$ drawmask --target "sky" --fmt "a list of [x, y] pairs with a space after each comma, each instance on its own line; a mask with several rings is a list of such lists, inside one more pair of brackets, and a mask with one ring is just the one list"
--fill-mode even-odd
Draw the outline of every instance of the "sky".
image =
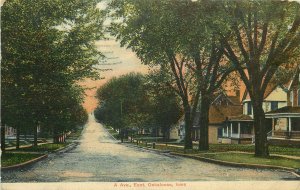
[[120, 43], [112, 39], [108, 40], [102, 40], [95, 43], [99, 51], [103, 52], [106, 57], [107, 57], [107, 61], [105, 61], [111, 65], [107, 65], [104, 61], [99, 63], [97, 67], [101, 69], [113, 69], [110, 71], [100, 72], [100, 77], [104, 79], [94, 81], [90, 80], [87, 80], [81, 83], [84, 87], [94, 88], [90, 90], [86, 90], [86, 94], [85, 101], [83, 105], [86, 110], [90, 113], [97, 107], [98, 103], [97, 99], [95, 97], [97, 88], [98, 88], [106, 82], [111, 78], [123, 75], [127, 73], [133, 72], [148, 73], [148, 67], [141, 64], [141, 62], [133, 52], [129, 49], [124, 48], [120, 47]]
[[[113, 69], [109, 71], [100, 72], [100, 77], [105, 79], [97, 80], [98, 81], [87, 80], [81, 83], [84, 86], [89, 88], [93, 88], [93, 89], [85, 91], [86, 95], [84, 104], [83, 105], [86, 110], [90, 113], [97, 107], [98, 103], [97, 99], [95, 98], [96, 92], [99, 87], [104, 84], [113, 77], [117, 77], [131, 72], [147, 73], [148, 67], [141, 64], [141, 62], [133, 52], [129, 49], [124, 48], [119, 46], [121, 44], [109, 36], [109, 40], [102, 40], [95, 42], [97, 49], [105, 55], [107, 59], [101, 62], [96, 66], [100, 69]], [[107, 6], [107, 1], [105, 0], [100, 3], [98, 3], [97, 8], [104, 10]], [[108, 17], [104, 22], [104, 27], [109, 26], [111, 21]]]

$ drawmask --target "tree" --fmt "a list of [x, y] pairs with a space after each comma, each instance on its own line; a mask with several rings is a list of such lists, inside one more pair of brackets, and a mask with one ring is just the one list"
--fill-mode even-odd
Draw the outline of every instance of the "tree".
[[181, 99], [183, 108], [185, 115], [185, 149], [192, 148], [191, 131], [192, 124], [199, 104], [201, 109], [200, 114], [201, 127], [199, 149], [204, 150], [208, 150], [208, 112], [211, 101], [210, 97], [216, 92], [228, 75], [232, 72], [233, 68], [229, 67], [223, 55], [224, 48], [223, 44], [218, 41], [217, 34], [209, 26], [206, 15], [208, 11], [202, 7], [207, 7], [208, 2], [204, 1], [199, 2], [185, 1], [137, 1], [126, 0], [122, 1], [113, 1], [111, 5], [114, 11], [114, 15], [119, 19], [122, 18], [122, 22], [117, 22], [112, 25], [112, 34], [118, 37], [121, 43], [134, 51], [144, 64], [153, 65], [159, 65], [166, 72], [170, 73], [169, 84]]
[[[166, 1], [159, 2], [159, 1], [125, 1], [112, 1], [110, 8], [114, 10], [114, 14], [112, 16], [118, 20], [122, 17], [122, 22], [112, 24], [112, 35], [115, 35], [121, 41], [121, 45], [126, 46], [134, 51], [144, 64], [153, 65], [160, 65], [167, 68], [174, 83], [170, 84], [179, 95], [181, 99], [184, 110], [185, 118], [185, 129], [186, 133], [185, 140], [185, 148], [190, 149], [192, 148], [191, 132], [191, 127], [193, 118], [192, 109], [196, 106], [192, 106], [189, 94], [190, 88], [188, 82], [190, 76], [188, 72], [185, 72], [186, 66], [184, 64], [176, 59], [177, 54], [182, 50], [176, 45], [178, 33], [175, 33], [178, 20], [167, 16], [173, 16]], [[173, 2], [178, 3], [177, 7], [181, 5], [185, 2]]]
[[149, 107], [149, 99], [146, 93], [144, 86], [144, 76], [140, 74], [136, 73], [130, 73], [125, 75], [124, 75], [117, 78], [113, 78], [106, 83], [97, 90], [97, 98], [99, 101], [100, 105], [95, 113], [96, 118], [101, 122], [105, 124], [111, 125], [115, 129], [119, 129], [121, 137], [123, 136], [122, 132], [130, 127], [142, 128], [149, 118], [147, 114], [147, 110]]
[[[79, 100], [84, 90], [73, 90], [76, 83], [85, 78], [97, 78], [98, 73], [94, 66], [102, 55], [95, 48], [94, 41], [103, 38], [102, 29], [103, 15], [96, 7], [98, 1], [39, 1], [35, 0], [27, 1], [21, 1], [13, 0], [4, 2], [1, 13], [2, 39], [2, 75], [1, 75], [3, 91], [1, 95], [4, 103], [1, 106], [2, 113], [6, 114], [5, 119], [14, 117], [15, 112], [21, 114], [29, 114], [30, 122], [30, 126], [33, 126], [33, 131], [35, 138], [34, 145], [37, 146], [37, 135], [36, 130], [38, 125], [44, 125], [48, 122], [50, 117], [61, 118], [66, 122], [70, 113], [69, 107], [65, 101], [65, 96], [70, 96], [72, 100], [78, 99], [72, 103], [78, 105], [82, 104]], [[53, 104], [61, 104], [60, 108]], [[2, 124], [8, 121], [2, 119]]]
[[232, 63], [232, 64], [238, 71], [246, 87], [251, 99], [253, 107], [255, 134], [255, 155], [265, 157], [269, 155], [268, 148], [265, 115], [262, 106], [264, 100], [264, 96], [267, 86], [270, 85], [276, 76], [276, 72], [283, 67], [290, 68], [299, 64], [295, 61], [299, 56], [300, 32], [300, 6], [297, 2], [279, 1], [226, 1], [219, 4], [224, 12], [218, 15], [217, 19], [221, 21], [220, 23], [226, 23], [221, 27], [216, 25], [220, 36], [220, 41], [224, 44], [225, 50], [225, 54]]
[[[168, 141], [171, 126], [177, 123], [181, 116], [182, 116], [182, 112], [178, 96], [165, 82], [167, 81], [163, 80], [161, 71], [154, 71], [146, 76], [145, 84], [147, 91], [147, 93], [150, 97], [150, 102], [151, 106], [149, 108], [149, 114], [151, 118], [152, 125], [162, 129], [164, 135], [164, 139]], [[155, 127], [154, 131], [158, 128]], [[157, 130], [156, 133], [157, 135]]]

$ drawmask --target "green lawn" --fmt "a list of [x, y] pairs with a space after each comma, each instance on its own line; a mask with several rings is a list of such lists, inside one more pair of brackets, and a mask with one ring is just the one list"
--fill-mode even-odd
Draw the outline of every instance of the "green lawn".
[[39, 154], [21, 153], [3, 153], [1, 157], [1, 166], [4, 167], [15, 165], [26, 162], [32, 159], [37, 158], [43, 155], [44, 154]]
[[[275, 156], [271, 156], [268, 158], [263, 158], [255, 157], [253, 152], [254, 148], [251, 151], [251, 146], [247, 145], [247, 146], [241, 145], [243, 146], [233, 145], [231, 148], [230, 145], [214, 145], [209, 147], [213, 150], [206, 152], [201, 152], [196, 149], [190, 150], [184, 150], [183, 148], [179, 147], [160, 145], [156, 145], [156, 149], [164, 150], [168, 150], [172, 152], [175, 152], [194, 155], [224, 161], [235, 162], [240, 163], [257, 164], [270, 165], [286, 167], [295, 168], [300, 168], [300, 160], [291, 159]], [[276, 153], [284, 155], [299, 155], [299, 149], [295, 148], [274, 147], [270, 147], [271, 153]], [[252, 154], [239, 153], [227, 152], [225, 151], [242, 151], [252, 153]]]
[[31, 147], [21, 148], [17, 150], [11, 150], [14, 151], [31, 152], [52, 152], [56, 150], [64, 147], [68, 145], [68, 143], [60, 144], [56, 144], [50, 143], [48, 144], [42, 144], [37, 146], [39, 147]]
[[[250, 144], [245, 145], [239, 144], [210, 144], [208, 153], [209, 152], [219, 152], [238, 151], [245, 152], [254, 153], [255, 148], [254, 145]], [[269, 146], [269, 150], [270, 154], [276, 154], [294, 156], [300, 156], [300, 148], [283, 147], [279, 146]], [[165, 147], [165, 145], [160, 145], [159, 147], [162, 149], [167, 149], [175, 151], [183, 152], [183, 148], [179, 147], [175, 147], [169, 146]], [[196, 145], [194, 145], [194, 149], [192, 150], [187, 150], [188, 152], [193, 153], [199, 153], [198, 149], [197, 151], [198, 146]], [[172, 143], [171, 145], [176, 145]]]
[[232, 153], [209, 153], [211, 154], [205, 153], [197, 154], [197, 156], [198, 156], [220, 160], [224, 161], [240, 163], [255, 164], [267, 165], [280, 166], [294, 168], [300, 168], [300, 161], [298, 160], [288, 159], [280, 157], [275, 156], [271, 156], [268, 158], [260, 158], [256, 157], [252, 154]]

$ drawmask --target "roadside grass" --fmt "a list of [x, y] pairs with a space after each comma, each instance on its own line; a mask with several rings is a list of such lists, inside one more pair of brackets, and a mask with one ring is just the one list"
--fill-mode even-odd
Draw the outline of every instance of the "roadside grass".
[[[234, 151], [241, 152], [254, 153], [255, 147], [254, 145], [250, 144], [210, 144], [209, 147], [209, 151], [206, 152], [225, 152]], [[295, 148], [279, 146], [269, 146], [269, 150], [270, 154], [275, 154], [293, 156], [300, 156], [300, 150], [299, 148]], [[182, 147], [175, 147], [177, 145], [172, 143], [170, 144], [168, 144], [166, 148], [165, 145], [161, 145], [162, 147], [160, 148], [172, 150], [179, 151], [183, 152]], [[198, 149], [197, 151], [198, 145], [194, 145], [193, 148], [193, 150], [185, 150], [188, 151], [190, 153], [199, 153]], [[174, 145], [176, 145], [175, 146], [171, 146]]]
[[225, 153], [201, 153], [196, 155], [199, 156], [213, 159], [218, 160], [232, 162], [239, 163], [254, 164], [265, 165], [280, 166], [284, 167], [295, 168], [295, 169], [300, 168], [300, 161], [292, 159], [284, 158], [276, 156], [271, 156], [267, 158], [265, 158], [255, 157], [254, 154], [233, 153], [227, 153], [223, 152]]
[[43, 155], [44, 154], [40, 154], [22, 153], [9, 153], [5, 152], [7, 153], [2, 153], [1, 158], [1, 167], [6, 167], [15, 165], [26, 162], [35, 158], [37, 158]]
[[[237, 163], [254, 164], [268, 165], [277, 166], [288, 167], [297, 169], [300, 168], [300, 160], [286, 158], [278, 156], [271, 156], [267, 158], [265, 158], [255, 157], [253, 152], [244, 153], [232, 152], [225, 152], [227, 151], [219, 152], [221, 151], [216, 152], [210, 151], [206, 152], [202, 151], [198, 151], [197, 149], [187, 150], [185, 150], [181, 147], [170, 146], [162, 145], [156, 145], [155, 148], [161, 150], [166, 150], [183, 154], [186, 154], [198, 156], [223, 161], [233, 162]], [[282, 147], [273, 147], [273, 150], [276, 150], [277, 152], [286, 153], [283, 151], [290, 151], [290, 149], [286, 150]], [[237, 150], [228, 149], [226, 150], [231, 151], [235, 151]], [[143, 144], [138, 144], [141, 145]], [[279, 149], [282, 148], [284, 149]]]
[[54, 152], [54, 151], [64, 147], [68, 145], [70, 143], [66, 143], [58, 144], [51, 143], [47, 144], [43, 144], [39, 145], [36, 147], [26, 147], [15, 150], [11, 150], [11, 151], [18, 152]]

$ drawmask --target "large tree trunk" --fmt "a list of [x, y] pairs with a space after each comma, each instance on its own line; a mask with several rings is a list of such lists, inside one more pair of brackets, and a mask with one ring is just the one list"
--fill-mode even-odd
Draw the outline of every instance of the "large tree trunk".
[[19, 149], [20, 147], [20, 130], [19, 125], [16, 129], [16, 149]]
[[5, 124], [2, 124], [1, 127], [1, 150], [3, 154], [5, 151]]
[[34, 134], [34, 139], [33, 146], [36, 147], [38, 146], [37, 139], [37, 133], [38, 125], [36, 124], [35, 123], [33, 132]]
[[184, 147], [184, 149], [191, 149], [193, 148], [191, 134], [191, 129], [192, 125], [191, 116], [190, 108], [185, 108], [185, 131], [184, 144], [185, 142]]
[[262, 101], [253, 101], [253, 107], [254, 121], [255, 139], [255, 156], [262, 157], [267, 157], [269, 156], [269, 152], [267, 138], [266, 124], [265, 115], [264, 111], [262, 107]]
[[199, 123], [200, 127], [200, 131], [199, 146], [199, 150], [204, 151], [210, 150], [209, 149], [209, 133], [208, 129], [209, 125], [209, 111], [210, 103], [209, 99], [205, 98], [201, 98], [200, 113]]

